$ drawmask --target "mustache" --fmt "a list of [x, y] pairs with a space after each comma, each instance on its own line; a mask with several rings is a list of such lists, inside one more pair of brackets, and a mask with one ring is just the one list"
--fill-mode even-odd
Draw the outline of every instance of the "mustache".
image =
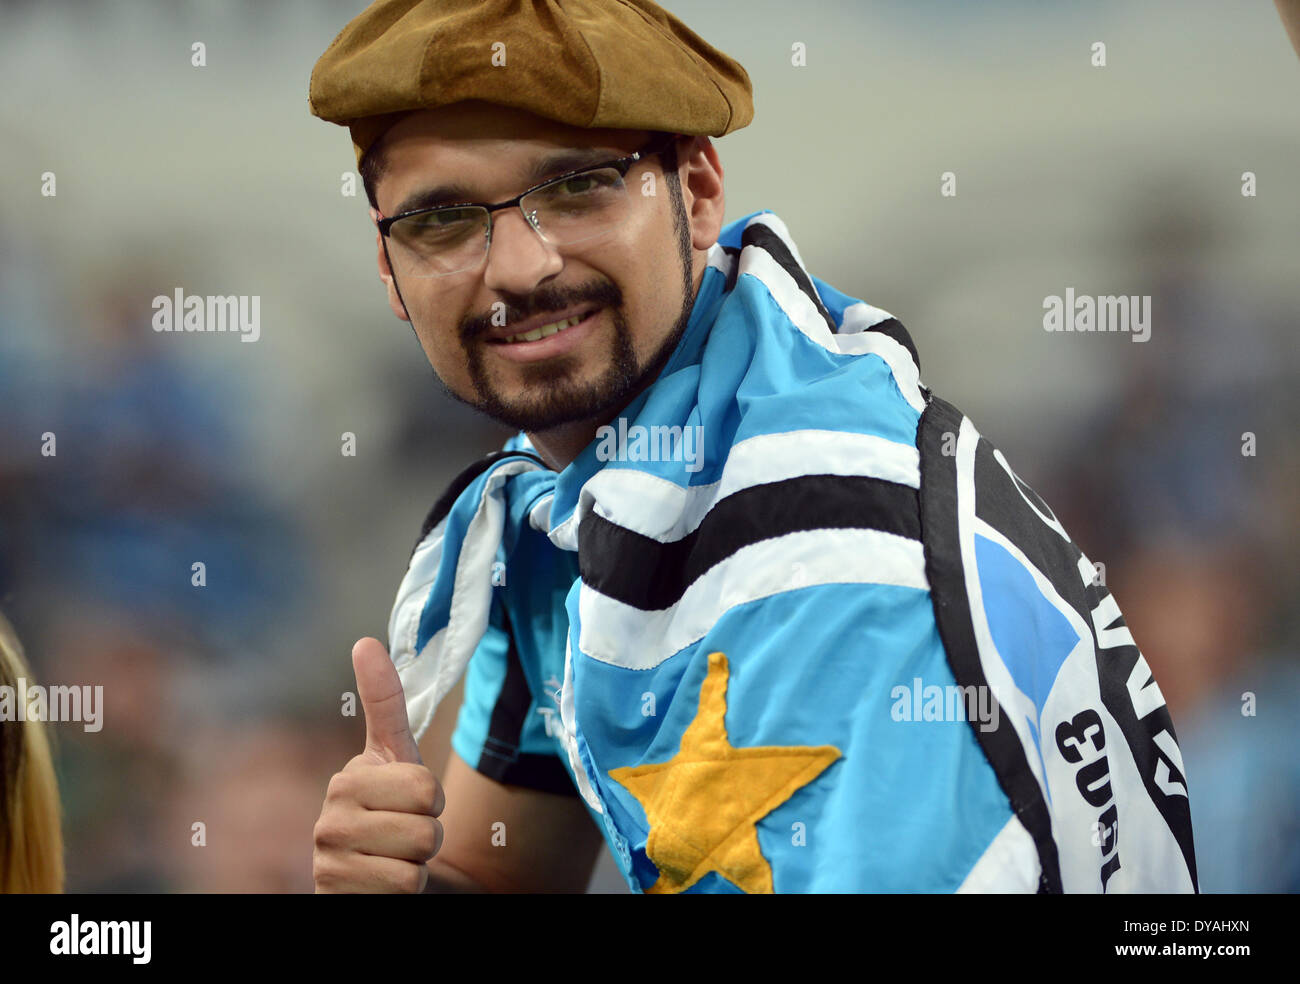
[[[524, 301], [502, 300], [506, 325], [533, 317], [561, 311], [572, 306], [588, 304], [599, 307], [619, 308], [623, 302], [622, 290], [610, 281], [601, 281], [573, 288], [541, 287]], [[470, 343], [501, 324], [501, 313], [493, 313], [468, 317], [462, 321], [459, 332], [462, 343]]]

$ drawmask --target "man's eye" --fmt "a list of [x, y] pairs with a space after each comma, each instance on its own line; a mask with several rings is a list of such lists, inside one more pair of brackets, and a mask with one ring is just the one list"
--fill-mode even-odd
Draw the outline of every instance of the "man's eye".
[[559, 183], [556, 190], [564, 194], [581, 194], [593, 190], [600, 184], [592, 175], [577, 175]]
[[454, 209], [428, 213], [411, 218], [411, 228], [424, 230], [453, 228], [459, 224], [473, 222], [473, 216], [471, 210], [465, 209]]
[[473, 209], [465, 208], [425, 213], [402, 220], [395, 229], [400, 239], [411, 244], [438, 245], [462, 241], [481, 232], [483, 223], [480, 213]]
[[604, 169], [572, 176], [557, 183], [553, 188], [558, 195], [579, 197], [603, 192], [617, 188], [622, 180], [618, 172], [612, 169]]

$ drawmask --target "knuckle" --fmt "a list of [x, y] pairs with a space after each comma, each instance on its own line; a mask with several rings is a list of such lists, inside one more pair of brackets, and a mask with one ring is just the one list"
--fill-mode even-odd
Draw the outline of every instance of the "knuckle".
[[373, 759], [364, 752], [355, 756], [348, 761], [340, 772], [349, 774], [376, 764]]
[[435, 816], [440, 816], [446, 807], [445, 791], [440, 781], [435, 776], [435, 800], [433, 812]]
[[356, 784], [354, 775], [347, 772], [339, 772], [332, 776], [327, 787], [326, 800], [342, 800], [351, 798], [355, 795]]
[[438, 848], [438, 833], [434, 825], [438, 822], [433, 819], [430, 823], [422, 824], [415, 842], [415, 846], [422, 859], [426, 861], [434, 856]]
[[323, 891], [335, 891], [339, 884], [338, 870], [333, 861], [328, 855], [318, 851], [313, 856], [313, 880], [317, 889]]
[[438, 794], [438, 782], [430, 770], [421, 766], [415, 787], [419, 804], [426, 812], [432, 813]]
[[433, 851], [433, 855], [437, 854], [443, 844], [445, 831], [441, 822], [435, 819], [433, 822], [434, 834], [435, 838]]
[[318, 820], [313, 830], [313, 841], [317, 850], [327, 850], [338, 845], [339, 841], [334, 824], [323, 818]]
[[327, 851], [348, 848], [356, 838], [355, 824], [347, 823], [340, 810], [332, 810], [327, 814], [323, 814], [314, 827], [314, 842], [316, 846]]
[[436, 779], [428, 768], [420, 764], [408, 763], [394, 763], [389, 767], [394, 778], [395, 788], [400, 788], [405, 796], [410, 796], [413, 800], [415, 807], [422, 812], [429, 813], [434, 803], [438, 787]]

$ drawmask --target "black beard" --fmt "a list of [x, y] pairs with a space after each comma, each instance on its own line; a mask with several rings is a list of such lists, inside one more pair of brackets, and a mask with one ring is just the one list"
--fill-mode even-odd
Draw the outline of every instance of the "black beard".
[[[565, 298], [544, 298], [546, 303], [533, 305], [539, 313], [588, 302], [610, 312], [614, 333], [612, 357], [605, 372], [597, 379], [581, 385], [568, 379], [575, 359], [565, 358], [541, 365], [520, 367], [530, 388], [543, 396], [531, 401], [507, 402], [489, 383], [483, 363], [481, 344], [495, 344], [469, 341], [481, 334], [481, 319], [475, 319], [462, 334], [468, 355], [467, 368], [476, 392], [476, 399], [465, 399], [452, 392], [453, 397], [512, 429], [538, 433], [565, 424], [597, 418], [621, 409], [657, 377], [670, 358], [688, 325], [694, 299], [688, 289], [675, 326], [646, 364], [638, 365], [622, 303], [622, 292], [613, 284], [608, 283], [576, 291]], [[532, 313], [517, 313], [512, 306], [507, 320], [522, 320]]]

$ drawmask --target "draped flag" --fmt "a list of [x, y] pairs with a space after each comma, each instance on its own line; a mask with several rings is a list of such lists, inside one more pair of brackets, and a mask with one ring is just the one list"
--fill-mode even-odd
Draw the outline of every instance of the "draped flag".
[[714, 248], [684, 336], [658, 380], [560, 474], [548, 469], [522, 434], [462, 474], [429, 513], [397, 595], [388, 634], [417, 737], [463, 673], [468, 679], [452, 747], [472, 766], [500, 782], [582, 796], [633, 892], [1196, 891], [1186, 776], [1165, 702], [1113, 599], [1054, 515], [964, 415], [921, 385], [915, 345], [897, 319], [810, 276], [781, 219], [761, 211], [729, 225]]

